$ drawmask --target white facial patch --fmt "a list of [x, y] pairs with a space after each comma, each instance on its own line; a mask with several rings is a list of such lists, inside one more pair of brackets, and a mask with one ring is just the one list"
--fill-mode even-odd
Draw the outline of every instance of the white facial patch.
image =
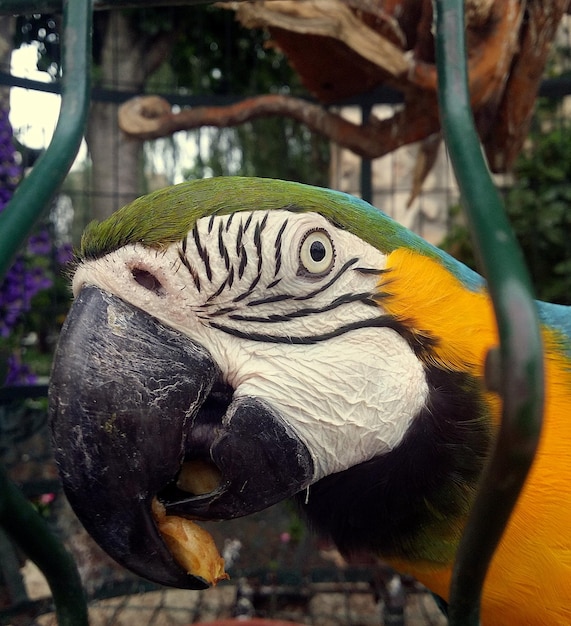
[[411, 422], [425, 404], [428, 389], [422, 366], [403, 338], [390, 328], [364, 328], [309, 346], [274, 344], [252, 352], [240, 368], [241, 381], [234, 395], [247, 395], [265, 399], [284, 416], [312, 453], [315, 466], [315, 480], [388, 452], [401, 442]]
[[187, 237], [159, 252], [140, 245], [128, 245], [99, 259], [81, 264], [74, 278], [74, 293], [86, 284], [99, 286], [144, 310], [203, 345], [220, 367], [224, 380], [235, 389], [235, 396], [249, 395], [264, 399], [277, 410], [309, 448], [315, 462], [315, 480], [386, 452], [398, 445], [429, 394], [422, 365], [404, 338], [387, 326], [385, 313], [377, 302], [386, 256], [351, 233], [337, 228], [319, 214], [275, 210], [246, 212], [200, 219]]

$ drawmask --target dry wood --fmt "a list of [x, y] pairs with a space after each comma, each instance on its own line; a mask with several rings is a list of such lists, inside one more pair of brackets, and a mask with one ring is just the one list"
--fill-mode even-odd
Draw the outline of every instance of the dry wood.
[[442, 141], [441, 133], [436, 133], [419, 142], [419, 146], [412, 177], [412, 185], [409, 197], [407, 201], [407, 208], [410, 208], [421, 192], [424, 182], [431, 171], [436, 161]]
[[[251, 98], [230, 106], [191, 108], [175, 114], [164, 100], [150, 97], [131, 100], [120, 109], [120, 126], [130, 136], [145, 139], [164, 136], [177, 131], [208, 125], [222, 127], [235, 125], [264, 116], [281, 115], [297, 119], [314, 131], [366, 158], [377, 158], [403, 145], [428, 138], [440, 130], [436, 93], [437, 73], [434, 58], [432, 0], [247, 0], [239, 2], [225, 2], [218, 5], [234, 10], [240, 22], [248, 28], [267, 28], [274, 44], [283, 50], [307, 87], [321, 103], [326, 104], [366, 92], [384, 83], [403, 92], [405, 104], [392, 118], [380, 121], [373, 117], [362, 125], [352, 124], [339, 115], [317, 104], [285, 96], [268, 95]], [[558, 25], [569, 4], [569, 0], [466, 0], [467, 58], [471, 101], [477, 126], [493, 171], [506, 171], [512, 166], [525, 138], [544, 67]], [[419, 164], [419, 182], [433, 159], [430, 149]]]
[[545, 65], [562, 16], [568, 11], [568, 0], [527, 0], [527, 18], [522, 28], [519, 51], [515, 55], [513, 64], [506, 78], [507, 82], [496, 114], [495, 123], [484, 140], [484, 147], [492, 170], [496, 172], [509, 171], [520, 153], [528, 132]]
[[239, 21], [248, 28], [262, 28], [271, 27], [306, 35], [316, 35], [335, 39], [343, 43], [358, 54], [393, 76], [397, 77], [406, 73], [411, 65], [402, 49], [380, 36], [370, 28], [341, 0], [272, 0], [268, 2], [236, 2], [220, 4], [236, 11]]
[[215, 107], [194, 107], [174, 113], [167, 101], [157, 96], [150, 96], [133, 98], [122, 105], [119, 112], [119, 125], [124, 132], [132, 137], [143, 140], [169, 136], [175, 132], [204, 126], [225, 127], [233, 126], [262, 117], [275, 116], [286, 116], [300, 121], [316, 132], [366, 158], [375, 158], [388, 153], [400, 146], [419, 140], [438, 129], [438, 118], [426, 113], [436, 110], [433, 103], [428, 107], [426, 98], [420, 97], [392, 118], [383, 121], [373, 117], [362, 125], [351, 123], [340, 115], [327, 110], [321, 106], [301, 99], [280, 95], [265, 95], [246, 99], [233, 105]]

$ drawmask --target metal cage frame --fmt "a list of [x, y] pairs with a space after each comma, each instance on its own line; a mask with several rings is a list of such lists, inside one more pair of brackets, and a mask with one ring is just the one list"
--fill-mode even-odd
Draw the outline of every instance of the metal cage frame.
[[[446, 142], [475, 244], [492, 297], [501, 344], [491, 351], [486, 362], [486, 378], [502, 399], [502, 420], [492, 455], [486, 467], [459, 547], [453, 572], [449, 610], [449, 626], [476, 626], [480, 621], [480, 600], [487, 570], [533, 461], [541, 429], [543, 405], [543, 363], [540, 333], [529, 277], [505, 214], [500, 196], [494, 185], [483, 157], [472, 117], [468, 88], [464, 31], [464, 4], [462, 0], [435, 0], [439, 107]], [[22, 181], [9, 205], [0, 216], [0, 276], [4, 276], [13, 257], [63, 181], [77, 153], [85, 126], [90, 96], [90, 64], [92, 12], [99, 9], [204, 3], [204, 0], [0, 0], [0, 14], [64, 11], [62, 97], [61, 112], [51, 144], [26, 179]], [[77, 570], [71, 557], [50, 533], [37, 513], [0, 467], [0, 525], [10, 537], [43, 571], [52, 592], [60, 626], [81, 626], [88, 623], [86, 602]]]

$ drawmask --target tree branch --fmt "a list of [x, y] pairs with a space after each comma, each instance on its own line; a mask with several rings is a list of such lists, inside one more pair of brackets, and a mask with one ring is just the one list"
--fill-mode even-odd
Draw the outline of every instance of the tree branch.
[[319, 105], [297, 98], [280, 95], [265, 95], [249, 98], [232, 105], [216, 107], [196, 107], [173, 113], [168, 102], [157, 96], [149, 96], [133, 98], [122, 105], [119, 111], [119, 127], [129, 136], [142, 140], [169, 136], [178, 131], [192, 129], [204, 126], [225, 127], [235, 126], [261, 117], [284, 116], [292, 118], [306, 125], [309, 129], [326, 137], [341, 146], [349, 149], [362, 157], [372, 159], [388, 153], [400, 146], [415, 142], [438, 130], [439, 124], [433, 96], [428, 97], [423, 93], [418, 93], [404, 109], [388, 119], [380, 120], [373, 116], [362, 125], [355, 124]]
[[[129, 100], [119, 111], [119, 123], [124, 132], [139, 139], [151, 139], [202, 126], [229, 127], [262, 117], [283, 116], [292, 118], [359, 156], [370, 159], [382, 156], [401, 146], [425, 139], [440, 130], [436, 95], [437, 73], [434, 58], [431, 0], [392, 0], [388, 2], [357, 0], [259, 0], [246, 2], [226, 2], [219, 5], [236, 11], [240, 23], [249, 28], [265, 27], [270, 31], [274, 44], [283, 50], [307, 87], [322, 104], [365, 92], [384, 82], [401, 91], [405, 97], [404, 107], [388, 119], [371, 118], [360, 125], [354, 124], [324, 106], [281, 95], [263, 95], [222, 107], [198, 107], [174, 113], [166, 101], [154, 96]], [[542, 73], [557, 28], [569, 0], [466, 0], [469, 85], [475, 120], [493, 171], [505, 171], [511, 167], [524, 141]]]
[[484, 140], [484, 146], [491, 169], [495, 172], [509, 171], [513, 166], [517, 157], [520, 153], [528, 132], [537, 96], [547, 59], [556, 35], [556, 31], [565, 12], [569, 12], [568, 0], [528, 0], [527, 5], [527, 14], [520, 38], [520, 44], [511, 68], [507, 75], [506, 85], [497, 111], [495, 124]]

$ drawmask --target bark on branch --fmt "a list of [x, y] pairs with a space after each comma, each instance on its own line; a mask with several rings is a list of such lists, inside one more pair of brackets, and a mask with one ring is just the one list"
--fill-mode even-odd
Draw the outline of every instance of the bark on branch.
[[[120, 126], [127, 134], [140, 139], [150, 139], [201, 126], [227, 127], [265, 116], [286, 116], [304, 123], [312, 130], [365, 158], [377, 158], [403, 145], [427, 138], [440, 130], [436, 95], [437, 77], [434, 55], [432, 0], [243, 0], [239, 2], [224, 2], [221, 6], [234, 10], [240, 23], [250, 28], [266, 28], [274, 44], [284, 52], [309, 91], [324, 105], [364, 93], [381, 84], [388, 84], [404, 93], [404, 108], [382, 122], [373, 117], [362, 125], [355, 125], [320, 105], [280, 95], [264, 95], [225, 107], [199, 107], [174, 113], [165, 101], [155, 97], [139, 98], [126, 103], [120, 110]], [[466, 0], [467, 56], [471, 102], [479, 133], [492, 169], [497, 172], [510, 170], [525, 140], [545, 63], [559, 23], [568, 6], [567, 0]]]
[[365, 158], [376, 158], [388, 153], [400, 146], [417, 141], [439, 130], [438, 118], [427, 114], [427, 98], [421, 96], [402, 111], [389, 119], [380, 120], [373, 116], [362, 125], [355, 124], [319, 105], [297, 98], [280, 95], [264, 95], [246, 99], [236, 104], [216, 107], [194, 107], [174, 113], [167, 101], [157, 96], [149, 96], [133, 98], [122, 105], [119, 111], [119, 125], [127, 135], [142, 140], [171, 136], [174, 132], [207, 126], [230, 127], [263, 117], [276, 116], [285, 116], [299, 121], [315, 132], [348, 149]]
[[410, 69], [410, 63], [402, 49], [377, 33], [364, 22], [345, 4], [337, 0], [311, 0], [311, 2], [293, 2], [289, 0], [273, 0], [269, 3], [229, 2], [220, 5], [238, 12], [238, 18], [245, 28], [263, 28], [269, 26], [300, 34], [332, 38], [343, 43], [359, 55], [395, 77], [403, 75]]

